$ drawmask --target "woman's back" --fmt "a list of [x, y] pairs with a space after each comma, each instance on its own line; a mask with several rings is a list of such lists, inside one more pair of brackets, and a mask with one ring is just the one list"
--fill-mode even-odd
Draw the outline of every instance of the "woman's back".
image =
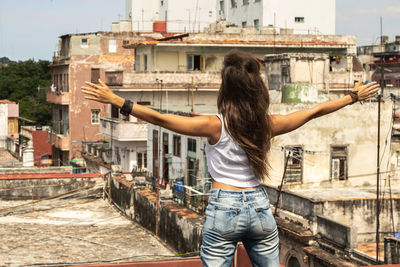
[[219, 140], [214, 144], [207, 143], [205, 148], [207, 160], [208, 171], [215, 181], [218, 182], [242, 188], [249, 187], [255, 187], [261, 184], [261, 181], [255, 175], [251, 167], [250, 167], [246, 153], [241, 146], [237, 144], [227, 132], [224, 125], [222, 114], [217, 115], [221, 122], [221, 134]]

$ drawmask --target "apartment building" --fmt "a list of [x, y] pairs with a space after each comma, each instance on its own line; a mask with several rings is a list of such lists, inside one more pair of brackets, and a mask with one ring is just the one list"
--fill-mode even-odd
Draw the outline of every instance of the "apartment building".
[[[311, 66], [315, 65], [313, 75], [318, 77], [318, 81], [329, 78], [331, 56], [340, 56], [344, 58], [342, 62], [344, 68], [332, 64], [333, 72], [340, 76], [331, 76], [340, 80], [342, 75], [353, 77], [353, 61], [355, 46], [355, 38], [351, 36], [333, 36], [275, 35], [258, 33], [244, 29], [226, 27], [226, 23], [211, 24], [205, 33], [195, 34], [181, 34], [155, 33], [142, 39], [124, 46], [129, 50], [134, 50], [135, 64], [135, 70], [116, 73], [106, 81], [111, 87], [114, 92], [123, 97], [164, 112], [183, 112], [189, 114], [210, 114], [217, 112], [216, 101], [220, 83], [220, 72], [224, 55], [232, 49], [239, 49], [251, 53], [263, 61], [267, 62], [265, 56], [274, 52], [282, 54], [297, 51], [304, 51], [312, 60], [305, 65]], [[187, 180], [188, 175], [186, 171], [174, 172], [172, 167], [167, 170], [169, 164], [186, 160], [186, 156], [178, 158], [171, 155], [171, 151], [178, 139], [182, 138], [181, 144], [187, 144], [187, 138], [179, 135], [173, 140], [172, 133], [162, 130], [154, 129], [130, 116], [126, 118], [119, 114], [117, 110], [109, 106], [108, 115], [100, 119], [100, 132], [111, 140], [107, 145], [108, 153], [103, 153], [104, 161], [117, 163], [122, 165], [123, 171], [140, 170], [145, 170], [154, 175], [160, 171], [172, 178], [177, 178], [184, 175]], [[321, 86], [315, 87], [318, 95], [327, 95], [334, 83], [334, 78], [330, 83], [321, 81]], [[293, 75], [301, 76], [299, 70], [306, 74], [301, 58], [296, 65], [293, 57]], [[282, 103], [282, 90], [270, 90], [273, 103]], [[162, 146], [161, 142], [169, 145], [169, 152], [164, 152], [159, 164], [157, 153]], [[267, 82], [271, 79], [266, 62], [262, 74]], [[311, 89], [316, 83], [316, 79], [303, 80]], [[152, 131], [157, 130], [158, 136], [156, 146], [153, 141]], [[201, 155], [191, 154], [194, 162], [199, 162]], [[322, 57], [325, 67], [320, 67], [317, 60]], [[346, 83], [346, 90], [352, 85], [354, 78]], [[292, 77], [287, 81], [295, 83], [299, 80]], [[122, 80], [122, 85], [112, 82]], [[317, 102], [321, 100], [317, 97], [311, 100]], [[199, 169], [202, 175], [207, 172]], [[187, 154], [185, 149], [180, 155]], [[199, 139], [195, 145], [201, 144]], [[164, 140], [164, 134], [169, 135]], [[201, 151], [200, 145], [196, 151]]]
[[162, 21], [165, 31], [170, 32], [202, 32], [206, 28], [208, 24], [218, 21], [225, 21], [231, 25], [235, 25], [241, 28], [252, 28], [260, 31], [283, 34], [288, 31], [278, 29], [290, 29], [289, 32], [299, 34], [318, 34], [331, 35], [335, 33], [336, 0], [321, 1], [315, 0], [307, 0], [303, 1], [289, 0], [282, 1], [276, 0], [212, 0], [200, 1], [190, 0], [186, 1], [172, 0], [152, 0], [148, 1], [130, 0], [126, 0], [126, 19], [132, 21], [132, 28], [134, 31], [149, 32], [153, 31], [154, 22]]
[[113, 77], [117, 73], [134, 69], [134, 56], [132, 50], [125, 49], [121, 46], [139, 38], [128, 28], [114, 27], [114, 31], [78, 34], [68, 34], [60, 37], [59, 48], [55, 53], [51, 64], [52, 72], [52, 85], [46, 96], [48, 102], [52, 104], [52, 128], [49, 134], [49, 141], [52, 146], [54, 165], [83, 165], [82, 155], [86, 143], [103, 142], [105, 137], [99, 134], [100, 118], [109, 115], [105, 105], [86, 100], [81, 92], [81, 87], [85, 85], [86, 81], [97, 83], [99, 78], [105, 80], [109, 77]]

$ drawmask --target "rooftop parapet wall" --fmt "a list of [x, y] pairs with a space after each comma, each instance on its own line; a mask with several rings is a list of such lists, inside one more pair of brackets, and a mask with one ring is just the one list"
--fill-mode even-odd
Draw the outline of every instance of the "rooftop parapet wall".
[[[326, 228], [310, 229], [317, 232], [324, 231], [320, 229], [328, 229], [333, 224], [343, 225], [342, 237], [338, 237], [340, 241], [336, 243], [348, 246], [353, 247], [354, 243], [354, 237], [350, 237], [355, 233], [350, 234], [350, 230], [343, 231], [343, 229], [352, 225], [357, 225], [357, 242], [372, 241], [375, 237], [375, 226], [374, 226], [376, 215], [376, 199], [368, 197], [364, 197], [360, 196], [339, 198], [339, 191], [338, 198], [325, 198], [330, 194], [321, 192], [320, 197], [306, 197], [294, 192], [283, 190], [281, 194], [279, 205], [279, 210], [287, 211], [307, 219], [310, 225], [302, 225], [306, 228], [315, 223], [320, 228], [319, 222], [323, 223], [322, 227]], [[392, 226], [391, 211], [390, 206], [392, 201], [394, 216], [394, 224], [395, 229], [400, 229], [400, 223], [399, 217], [400, 197], [394, 197], [391, 201], [388, 197], [381, 199], [381, 233], [390, 233]], [[278, 189], [268, 186], [266, 186], [271, 205], [276, 206], [278, 193]], [[322, 218], [331, 218], [332, 222], [327, 222]], [[335, 240], [334, 236], [326, 236], [330, 239]], [[350, 235], [347, 239], [343, 238], [344, 235]], [[343, 233], [347, 231], [347, 234]]]
[[273, 34], [250, 34], [242, 33], [238, 34], [218, 33], [198, 33], [196, 34], [191, 34], [183, 40], [192, 41], [201, 41], [205, 40], [226, 41], [230, 40], [245, 41], [251, 41], [268, 42], [270, 41], [278, 43], [290, 42], [311, 43], [328, 45], [337, 45], [356, 46], [356, 35], [309, 35], [291, 34], [287, 35]]
[[6, 174], [47, 174], [51, 173], [66, 174], [64, 173], [72, 174], [72, 167], [70, 166], [63, 166], [59, 167], [43, 167], [39, 168], [35, 167], [30, 168], [26, 167], [16, 168], [0, 168], [0, 173], [5, 175]]
[[183, 71], [170, 72], [166, 71], [148, 72], [134, 72], [126, 71], [124, 73], [123, 82], [124, 86], [132, 86], [149, 85], [156, 86], [160, 87], [161, 85], [158, 81], [162, 80], [164, 86], [175, 85], [183, 85], [196, 87], [203, 86], [219, 86], [221, 82], [221, 76], [220, 72]]
[[[56, 174], [52, 174], [52, 177], [43, 179], [43, 177], [29, 179], [0, 179], [0, 199], [5, 200], [33, 200], [47, 198], [51, 198], [77, 192], [84, 190], [83, 193], [86, 196], [91, 196], [93, 193], [96, 197], [101, 196], [102, 186], [96, 188], [94, 192], [90, 190], [98, 184], [103, 182], [103, 177], [99, 174], [92, 178], [86, 177], [81, 177], [75, 174], [75, 177], [63, 178]], [[83, 189], [90, 189], [88, 191]], [[39, 175], [43, 176], [44, 174]]]
[[[160, 80], [162, 80], [164, 87], [173, 86], [185, 86], [189, 88], [197, 88], [202, 87], [219, 88], [221, 83], [221, 75], [220, 71], [211, 71], [207, 72], [195, 71], [161, 71], [147, 72], [125, 71], [123, 74], [123, 87], [148, 86], [153, 87], [161, 88]], [[265, 74], [261, 72], [261, 77], [265, 82]]]
[[322, 216], [317, 216], [318, 232], [323, 238], [327, 239], [335, 244], [340, 246], [340, 247], [349, 249], [350, 248], [357, 248], [357, 228], [344, 225]]

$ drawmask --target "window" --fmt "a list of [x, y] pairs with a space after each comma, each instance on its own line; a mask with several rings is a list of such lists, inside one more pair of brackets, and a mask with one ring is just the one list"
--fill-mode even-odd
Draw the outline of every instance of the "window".
[[87, 48], [89, 45], [88, 39], [86, 38], [82, 38], [81, 41], [81, 47], [83, 48]]
[[196, 140], [191, 138], [188, 138], [188, 151], [196, 152]]
[[135, 61], [134, 70], [136, 71], [140, 71], [140, 57], [139, 55], [135, 55]]
[[144, 71], [147, 71], [148, 65], [147, 59], [148, 59], [147, 55], [144, 55], [144, 64], [143, 62], [144, 66]]
[[162, 0], [160, 2], [161, 7], [162, 6], [164, 5], [164, 1]]
[[109, 53], [116, 53], [117, 51], [117, 44], [115, 39], [110, 39], [109, 42]]
[[347, 146], [331, 146], [331, 179], [340, 180], [344, 180], [348, 179], [347, 166]]
[[69, 80], [69, 76], [68, 74], [64, 74], [64, 84], [65, 84], [64, 88], [64, 92], [68, 92], [69, 90], [69, 82], [68, 78]]
[[137, 101], [137, 104], [146, 106], [147, 105], [151, 105], [151, 102], [149, 101]]
[[249, 0], [241, 0], [243, 1], [242, 4], [243, 5], [248, 5], [249, 4]]
[[179, 157], [181, 156], [181, 136], [175, 135], [173, 137], [173, 155]]
[[96, 109], [92, 109], [91, 112], [91, 123], [94, 124], [99, 124], [100, 122], [100, 110]]
[[153, 166], [153, 176], [156, 177], [159, 175], [158, 160], [159, 156], [158, 158], [159, 153], [158, 148], [158, 132], [157, 130], [153, 130], [153, 158], [152, 162]]
[[220, 9], [223, 13], [225, 10], [225, 6], [224, 8], [225, 4], [225, 0], [223, 0], [219, 2], [220, 6]]
[[236, 8], [237, 6], [237, 0], [231, 0], [231, 8]]
[[111, 105], [111, 118], [117, 118], [118, 120], [119, 116], [119, 109], [113, 105]]
[[304, 23], [304, 17], [295, 17], [295, 22], [298, 23]]
[[247, 22], [245, 21], [243, 21], [242, 24], [242, 28], [245, 28], [247, 26]]
[[260, 30], [259, 19], [255, 19], [254, 22], [254, 26], [257, 31], [259, 31]]
[[205, 69], [204, 62], [204, 56], [198, 55], [187, 55], [187, 70], [203, 70]]
[[100, 69], [98, 68], [92, 68], [91, 71], [91, 81], [92, 83], [96, 83], [97, 85], [99, 78], [100, 80]]
[[286, 182], [290, 183], [293, 182], [297, 183], [302, 181], [302, 177], [303, 157], [303, 148], [300, 146], [291, 146], [285, 148], [285, 163], [287, 159], [287, 163], [285, 177]]
[[285, 84], [290, 82], [290, 74], [289, 76], [290, 67], [288, 66], [281, 66], [281, 80], [282, 84]]
[[112, 86], [122, 86], [123, 82], [123, 71], [115, 71], [111, 72], [106, 72], [105, 75], [106, 84]]
[[137, 165], [139, 170], [142, 170], [147, 168], [147, 153], [145, 152], [139, 153], [138, 151], [137, 156]]

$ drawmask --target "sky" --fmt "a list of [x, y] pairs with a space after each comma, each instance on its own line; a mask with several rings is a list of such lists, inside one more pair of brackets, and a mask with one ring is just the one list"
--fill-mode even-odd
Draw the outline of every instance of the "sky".
[[[58, 37], [64, 34], [104, 31], [110, 31], [111, 23], [125, 18], [125, 0], [0, 0], [0, 57], [4, 56], [14, 60], [40, 59], [45, 60], [50, 60], [57, 49], [58, 43]], [[395, 35], [400, 35], [400, 0], [336, 0], [336, 34], [348, 34], [357, 35], [357, 45], [368, 45], [379, 42], [380, 28], [380, 16], [383, 16], [383, 34], [388, 35], [390, 40], [394, 40]]]

